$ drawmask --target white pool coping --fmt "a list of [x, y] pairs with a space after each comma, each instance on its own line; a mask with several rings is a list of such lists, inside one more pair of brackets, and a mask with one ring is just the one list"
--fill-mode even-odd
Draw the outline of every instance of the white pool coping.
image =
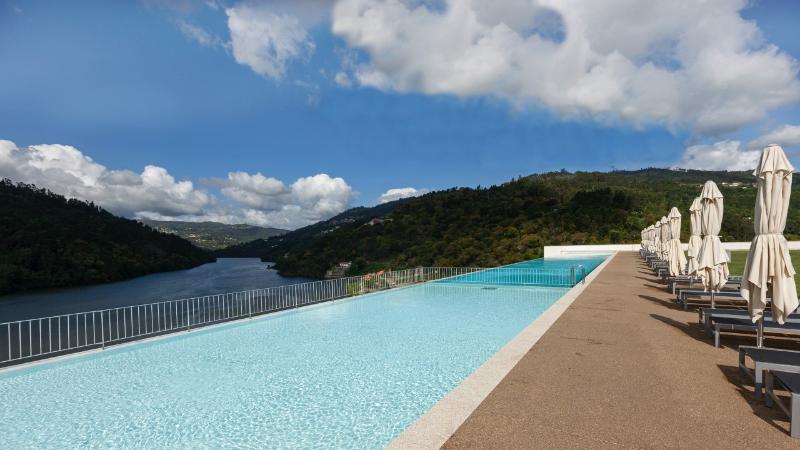
[[387, 445], [386, 449], [438, 449], [446, 442], [486, 398], [578, 297], [616, 256], [616, 251], [593, 270], [585, 279], [585, 283], [578, 284], [571, 289], [469, 376]]

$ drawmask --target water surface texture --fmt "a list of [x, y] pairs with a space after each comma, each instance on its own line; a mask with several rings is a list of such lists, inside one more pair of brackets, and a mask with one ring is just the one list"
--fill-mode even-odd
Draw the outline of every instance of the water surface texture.
[[272, 447], [378, 448], [388, 443], [564, 294], [565, 288], [427, 283], [209, 329], [23, 369], [0, 372], [0, 434], [5, 448], [68, 448], [85, 447], [166, 448]]
[[191, 269], [153, 274], [119, 282], [71, 288], [48, 290], [0, 296], [0, 322], [41, 317], [147, 303], [165, 300], [171, 300], [203, 295], [216, 294], [305, 282], [310, 280], [302, 278], [288, 278], [278, 275], [276, 271], [267, 269], [267, 264], [256, 258], [220, 258], [214, 263], [205, 264]]
[[[557, 287], [570, 287], [582, 281], [585, 275], [589, 274], [609, 256], [601, 254], [567, 258], [543, 258], [525, 261], [500, 267], [477, 271], [463, 275], [450, 277], [437, 281], [441, 283], [466, 283], [512, 285], [544, 286]], [[583, 266], [586, 271], [581, 271], [579, 266]]]

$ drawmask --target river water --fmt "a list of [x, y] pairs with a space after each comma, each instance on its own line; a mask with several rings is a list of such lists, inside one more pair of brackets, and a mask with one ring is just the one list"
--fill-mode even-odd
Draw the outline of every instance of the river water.
[[265, 263], [256, 258], [219, 258], [216, 262], [202, 265], [191, 269], [153, 274], [119, 282], [71, 288], [45, 290], [0, 296], [0, 323], [9, 321], [42, 317], [160, 301], [293, 284], [310, 281], [304, 278], [288, 278], [280, 276], [276, 271], [267, 269], [269, 263]]

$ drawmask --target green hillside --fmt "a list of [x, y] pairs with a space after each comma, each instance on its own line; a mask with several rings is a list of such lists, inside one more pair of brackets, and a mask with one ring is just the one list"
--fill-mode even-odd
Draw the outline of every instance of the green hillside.
[[[553, 173], [529, 176], [486, 188], [457, 188], [431, 193], [405, 202], [381, 213], [363, 211], [359, 219], [310, 232], [304, 229], [250, 245], [247, 254], [275, 262], [283, 275], [321, 277], [327, 268], [340, 261], [354, 261], [350, 273], [360, 273], [381, 268], [397, 268], [421, 265], [459, 266], [492, 266], [541, 256], [544, 245], [571, 244], [594, 244], [638, 242], [640, 230], [665, 215], [672, 206], [678, 206], [684, 216], [682, 241], [686, 242], [689, 232], [688, 207], [707, 179], [716, 181], [725, 197], [725, 212], [721, 236], [724, 241], [743, 241], [752, 239], [752, 214], [755, 198], [754, 177], [744, 172], [675, 171], [666, 169], [645, 169], [636, 171]], [[789, 238], [800, 237], [800, 197], [794, 194], [786, 233]], [[371, 216], [384, 217], [387, 221], [378, 225], [366, 225]]]
[[188, 268], [214, 260], [209, 253], [176, 236], [159, 232], [136, 221], [117, 217], [93, 204], [63, 197], [31, 185], [14, 184], [9, 180], [1, 180], [0, 186], [0, 293], [52, 287], [60, 287], [114, 281], [156, 272]]
[[235, 245], [216, 251], [216, 255], [222, 257], [261, 257], [266, 261], [274, 261], [287, 251], [311, 242], [320, 237], [333, 232], [343, 227], [347, 228], [354, 225], [359, 225], [375, 217], [384, 217], [393, 211], [399, 206], [411, 200], [409, 199], [402, 199], [371, 207], [358, 207], [352, 208], [327, 220], [318, 222], [283, 235], [266, 239], [260, 239]]
[[220, 249], [238, 244], [285, 234], [288, 230], [243, 224], [226, 224], [215, 222], [194, 222], [172, 221], [161, 221], [145, 219], [139, 219], [145, 224], [159, 231], [177, 235], [191, 242], [199, 247], [212, 250]]

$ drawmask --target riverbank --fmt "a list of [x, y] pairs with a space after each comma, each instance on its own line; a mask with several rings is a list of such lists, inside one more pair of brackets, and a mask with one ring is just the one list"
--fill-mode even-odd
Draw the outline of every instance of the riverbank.
[[304, 278], [280, 276], [276, 271], [267, 269], [268, 264], [256, 258], [220, 258], [215, 262], [201, 265], [190, 269], [152, 274], [124, 281], [71, 288], [43, 290], [0, 296], [0, 316], [3, 321], [26, 319], [115, 307], [148, 303], [155, 301], [175, 299], [300, 283], [310, 280]]

